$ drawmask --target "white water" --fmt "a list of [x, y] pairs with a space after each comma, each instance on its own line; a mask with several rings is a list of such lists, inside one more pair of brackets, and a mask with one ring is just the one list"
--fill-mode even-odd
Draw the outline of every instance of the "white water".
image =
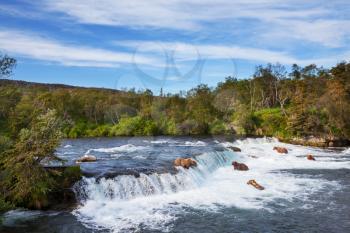
[[96, 152], [111, 153], [124, 152], [129, 153], [137, 151], [142, 150], [148, 149], [148, 147], [144, 146], [136, 146], [132, 144], [128, 144], [124, 145], [110, 148], [103, 148], [91, 149], [86, 152], [86, 154], [90, 154], [92, 152]]
[[349, 155], [350, 155], [350, 148], [348, 148], [344, 150], [343, 153]]
[[196, 142], [186, 141], [184, 145], [187, 146], [204, 146], [207, 144], [205, 142], [199, 141]]
[[[316, 177], [297, 175], [281, 170], [286, 169], [331, 169], [350, 168], [350, 162], [341, 159], [345, 152], [335, 153], [313, 148], [283, 144], [274, 139], [248, 139], [237, 141], [233, 143], [224, 143], [223, 146], [237, 146], [243, 149], [241, 153], [227, 151], [201, 155], [196, 157], [199, 167], [187, 170], [181, 169], [176, 175], [168, 174], [156, 174], [146, 175], [142, 174], [138, 179], [133, 176], [119, 176], [113, 179], [103, 179], [98, 182], [93, 178], [85, 179], [83, 189], [82, 205], [74, 213], [80, 221], [90, 227], [112, 229], [115, 233], [132, 228], [137, 229], [140, 224], [155, 229], [167, 230], [166, 226], [175, 219], [176, 214], [191, 210], [191, 208], [202, 209], [208, 211], [219, 211], [223, 207], [234, 207], [248, 209], [258, 209], [263, 208], [270, 210], [268, 204], [277, 199], [282, 199], [290, 203], [297, 199], [307, 201], [312, 194], [323, 189], [331, 191], [340, 188], [340, 184]], [[235, 171], [230, 164], [234, 160], [245, 163], [251, 168], [248, 172]], [[250, 179], [255, 179], [265, 187], [265, 191], [258, 191], [245, 183]], [[286, 146], [289, 152], [286, 156], [273, 151], [273, 146]], [[304, 157], [308, 154], [313, 154], [317, 161], [309, 161]]]

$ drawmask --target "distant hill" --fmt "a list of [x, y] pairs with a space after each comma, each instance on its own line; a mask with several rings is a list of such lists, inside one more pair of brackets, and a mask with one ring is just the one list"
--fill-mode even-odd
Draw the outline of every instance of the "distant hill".
[[92, 90], [105, 91], [118, 93], [122, 91], [118, 90], [107, 88], [85, 87], [68, 85], [64, 84], [59, 84], [53, 83], [55, 84], [45, 83], [41, 83], [24, 81], [20, 80], [2, 79], [0, 79], [0, 86], [11, 86], [16, 85], [19, 87], [32, 88], [30, 87], [37, 88], [50, 90], [59, 89], [83, 89]]

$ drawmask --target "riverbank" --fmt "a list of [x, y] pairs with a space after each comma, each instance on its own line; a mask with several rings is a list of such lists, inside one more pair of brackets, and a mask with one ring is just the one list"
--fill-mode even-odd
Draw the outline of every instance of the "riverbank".
[[350, 146], [350, 140], [341, 138], [329, 137], [318, 137], [310, 136], [308, 137], [303, 137], [283, 138], [277, 138], [282, 142], [288, 143], [292, 144], [305, 146], [320, 147], [324, 148], [329, 147], [345, 147]]

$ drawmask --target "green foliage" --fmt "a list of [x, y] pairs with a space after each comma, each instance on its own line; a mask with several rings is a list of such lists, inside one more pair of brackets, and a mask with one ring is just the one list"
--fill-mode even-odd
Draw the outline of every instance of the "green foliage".
[[256, 128], [261, 131], [263, 135], [270, 136], [278, 136], [276, 137], [288, 135], [287, 134], [286, 130], [286, 120], [280, 108], [273, 108], [269, 109], [263, 109], [258, 111], [254, 113], [254, 120]]
[[5, 78], [9, 77], [12, 73], [12, 71], [16, 64], [16, 59], [13, 58], [6, 55], [1, 55], [0, 53], [0, 78]]
[[245, 135], [247, 135], [254, 134], [255, 130], [255, 125], [253, 113], [243, 106], [240, 106], [234, 113], [232, 117], [232, 125], [234, 130], [236, 134]]
[[163, 133], [163, 134], [168, 135], [179, 135], [180, 133], [179, 131], [176, 123], [175, 120], [171, 119], [169, 120], [167, 120], [166, 123], [165, 129]]
[[76, 124], [68, 131], [68, 135], [66, 135], [70, 138], [76, 138], [81, 137], [83, 136], [86, 129], [86, 124], [82, 122], [80, 122]]
[[156, 135], [158, 132], [157, 126], [154, 121], [145, 119], [140, 116], [135, 116], [137, 117], [126, 118], [122, 118], [118, 124], [112, 127], [111, 131], [111, 135], [116, 136], [137, 136], [148, 135], [146, 136]]
[[215, 135], [226, 134], [227, 132], [226, 127], [224, 122], [219, 120], [217, 120], [213, 122], [210, 126], [210, 127], [209, 131], [211, 135]]
[[[14, 208], [15, 206], [11, 203], [6, 201], [0, 197], [0, 215], [3, 212], [5, 212]], [[1, 218], [0, 220], [0, 225], [1, 223]]]
[[100, 125], [96, 127], [97, 128], [87, 130], [85, 134], [84, 135], [88, 137], [103, 137], [108, 136], [110, 135], [111, 127], [113, 126], [109, 125]]
[[81, 171], [80, 166], [72, 166], [70, 167], [66, 167], [63, 172], [56, 173], [55, 180], [55, 182], [59, 185], [56, 185], [56, 189], [60, 189], [69, 188], [78, 180], [80, 180], [82, 176], [82, 172]]
[[42, 167], [41, 162], [59, 159], [53, 154], [58, 145], [61, 136], [60, 129], [60, 121], [56, 118], [56, 111], [50, 110], [45, 114], [41, 115], [31, 123], [30, 129], [22, 129], [12, 149], [8, 150], [4, 152], [3, 167], [1, 174], [1, 195], [3, 199], [8, 200], [14, 204], [31, 208], [44, 208], [47, 204], [47, 196], [55, 185], [53, 177]]
[[0, 158], [1, 160], [1, 155], [12, 146], [12, 142], [10, 138], [5, 136], [1, 136], [0, 134]]

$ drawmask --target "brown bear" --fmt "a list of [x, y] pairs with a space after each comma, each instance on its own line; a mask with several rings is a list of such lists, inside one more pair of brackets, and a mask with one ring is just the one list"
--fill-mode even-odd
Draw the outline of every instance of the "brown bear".
[[248, 185], [252, 185], [254, 187], [259, 190], [264, 190], [265, 188], [259, 184], [253, 179], [251, 181], [250, 179], [247, 183]]
[[282, 147], [274, 147], [273, 150], [276, 150], [278, 153], [282, 153], [287, 154], [288, 152], [288, 150], [286, 148]]
[[191, 167], [196, 167], [197, 165], [196, 161], [192, 160], [194, 159], [188, 158], [177, 158], [174, 162], [174, 166], [180, 166], [184, 168], [189, 169]]
[[248, 166], [243, 163], [239, 163], [235, 161], [233, 161], [232, 164], [234, 168], [234, 170], [245, 171], [249, 170]]

